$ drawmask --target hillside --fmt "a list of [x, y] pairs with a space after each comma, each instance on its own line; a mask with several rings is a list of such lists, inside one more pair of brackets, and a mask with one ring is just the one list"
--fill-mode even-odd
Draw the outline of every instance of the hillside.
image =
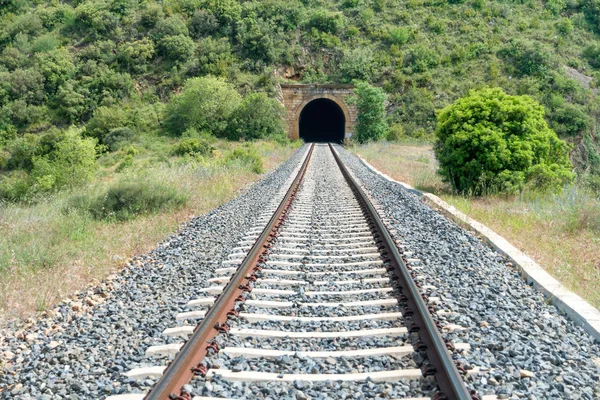
[[[227, 0], [168, 0], [163, 2], [126, 0], [44, 1], [2, 0], [0, 4], [0, 162], [0, 190], [4, 198], [23, 198], [16, 186], [34, 171], [34, 161], [50, 157], [47, 170], [60, 155], [47, 156], [64, 142], [65, 129], [71, 126], [69, 148], [86, 153], [94, 144], [90, 141], [77, 142], [78, 136], [93, 136], [98, 129], [111, 134], [95, 151], [100, 154], [114, 153], [125, 156], [123, 142], [140, 145], [162, 138], [165, 105], [190, 77], [212, 75], [224, 78], [243, 95], [258, 91], [273, 95], [278, 81], [346, 83], [358, 78], [383, 87], [389, 94], [388, 120], [408, 136], [430, 138], [435, 125], [435, 111], [476, 87], [498, 85], [510, 93], [529, 94], [544, 103], [551, 128], [574, 145], [572, 156], [579, 170], [600, 174], [600, 162], [595, 131], [599, 115], [596, 90], [600, 65], [600, 40], [595, 31], [600, 31], [600, 2], [579, 0], [518, 1], [480, 0], [344, 0], [340, 1], [290, 0], [245, 1]], [[57, 182], [44, 182], [44, 171], [36, 187], [58, 188]], [[82, 181], [94, 175], [84, 171]], [[84, 127], [92, 119], [93, 129]]]

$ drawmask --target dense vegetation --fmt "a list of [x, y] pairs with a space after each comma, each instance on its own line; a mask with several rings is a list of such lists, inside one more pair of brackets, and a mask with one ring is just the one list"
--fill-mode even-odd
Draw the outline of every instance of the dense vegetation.
[[212, 135], [236, 140], [282, 135], [281, 110], [274, 100], [279, 80], [326, 83], [367, 81], [387, 91], [387, 138], [406, 136], [432, 138], [436, 123], [435, 112], [477, 87], [500, 87], [512, 95], [528, 94], [544, 105], [548, 126], [573, 145], [571, 157], [581, 172], [600, 175], [600, 158], [595, 130], [599, 117], [596, 87], [600, 76], [600, 6], [598, 1], [578, 0], [256, 0], [2, 0], [0, 8], [0, 198], [18, 200], [34, 198], [38, 194], [78, 185], [93, 178], [98, 163], [108, 168], [115, 164], [117, 174], [130, 168], [139, 150], [155, 151], [148, 143], [169, 136], [172, 148], [161, 158], [207, 154]]
[[574, 178], [573, 167], [568, 156], [568, 145], [549, 128], [544, 118], [544, 107], [528, 96], [513, 96], [505, 94], [500, 88], [476, 90], [443, 109], [438, 116], [437, 138], [435, 153], [440, 165], [439, 173], [458, 193], [475, 194], [502, 192], [516, 193], [522, 190], [526, 184], [539, 190], [556, 190], [561, 189]]

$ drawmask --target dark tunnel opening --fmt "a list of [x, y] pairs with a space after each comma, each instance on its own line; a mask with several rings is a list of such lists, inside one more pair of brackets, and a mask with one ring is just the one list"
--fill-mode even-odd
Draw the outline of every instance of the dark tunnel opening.
[[333, 101], [325, 98], [320, 98], [310, 102], [302, 109], [299, 119], [299, 136], [306, 142], [327, 142], [342, 143], [345, 135], [345, 118], [344, 113], [340, 106]]

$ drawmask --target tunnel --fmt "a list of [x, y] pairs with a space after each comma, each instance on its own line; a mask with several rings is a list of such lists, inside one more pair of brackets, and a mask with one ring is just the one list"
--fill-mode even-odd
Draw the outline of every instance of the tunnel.
[[336, 102], [325, 98], [321, 98], [310, 101], [302, 110], [299, 119], [299, 137], [306, 142], [327, 142], [342, 143], [345, 135], [345, 119], [344, 112]]

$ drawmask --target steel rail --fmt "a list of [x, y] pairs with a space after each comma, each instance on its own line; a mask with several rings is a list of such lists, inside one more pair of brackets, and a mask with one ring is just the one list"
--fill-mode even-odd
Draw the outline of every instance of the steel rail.
[[147, 400], [191, 399], [191, 394], [184, 392], [182, 387], [190, 382], [195, 375], [198, 367], [209, 352], [210, 343], [219, 332], [239, 298], [247, 289], [252, 276], [252, 271], [257, 265], [268, 244], [270, 238], [274, 238], [298, 190], [307, 169], [315, 145], [312, 144], [298, 173], [280, 204], [257, 240], [233, 276], [213, 305], [208, 311], [203, 319], [196, 327], [192, 335], [166, 369], [162, 375], [145, 398]]
[[362, 189], [350, 174], [332, 145], [328, 144], [343, 175], [355, 194], [356, 198], [363, 207], [364, 212], [371, 221], [376, 234], [380, 237], [383, 252], [387, 252], [386, 257], [393, 268], [403, 295], [406, 296], [407, 307], [412, 313], [412, 320], [416, 324], [421, 342], [426, 346], [425, 350], [429, 361], [435, 369], [435, 375], [439, 390], [444, 397], [438, 396], [438, 398], [445, 398], [449, 400], [469, 400], [473, 398], [466, 387], [462, 377], [449, 353], [448, 348], [437, 327], [420, 292], [402, 258], [391, 236], [370, 200]]

